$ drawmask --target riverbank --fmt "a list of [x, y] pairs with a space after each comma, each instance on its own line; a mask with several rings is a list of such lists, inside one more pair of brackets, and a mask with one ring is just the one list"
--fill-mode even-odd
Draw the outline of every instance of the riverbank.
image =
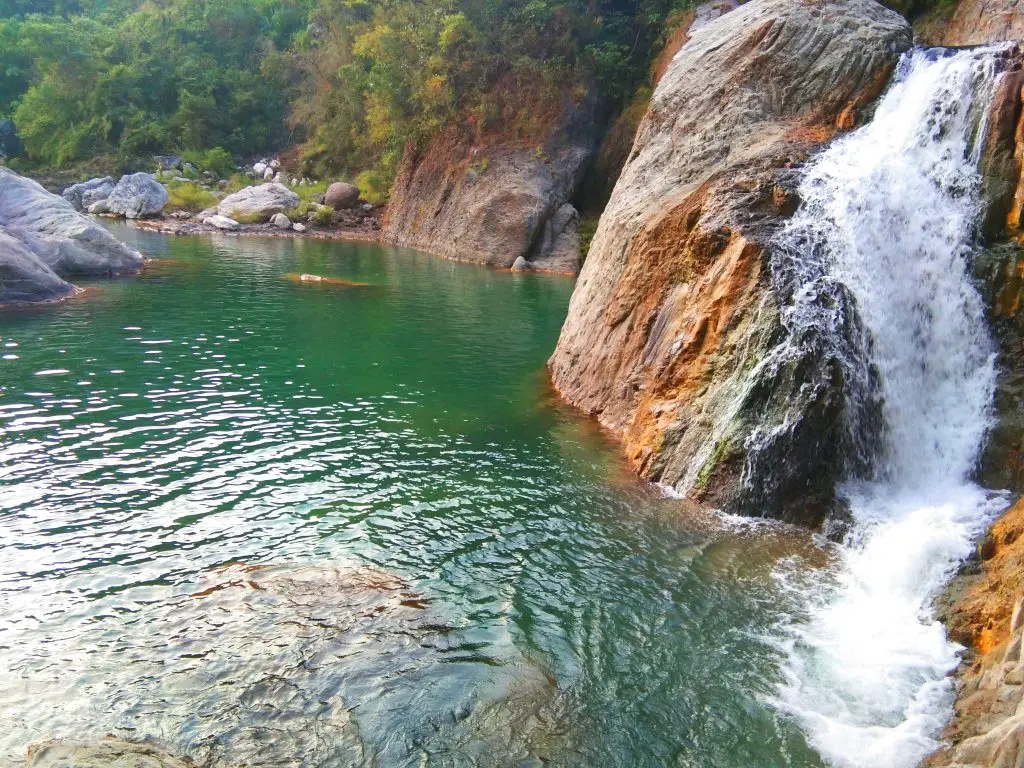
[[137, 228], [169, 235], [206, 235], [217, 234], [233, 236], [251, 236], [329, 240], [343, 240], [367, 242], [381, 242], [380, 214], [374, 213], [351, 223], [346, 222], [336, 225], [314, 228], [310, 226], [300, 232], [293, 229], [282, 229], [270, 223], [239, 224], [236, 230], [222, 230], [210, 224], [190, 218], [186, 219], [164, 218], [140, 219], [134, 222]]

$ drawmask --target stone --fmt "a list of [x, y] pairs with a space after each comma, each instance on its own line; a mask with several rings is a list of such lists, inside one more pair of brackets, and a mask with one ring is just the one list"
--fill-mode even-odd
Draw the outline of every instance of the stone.
[[276, 171], [280, 168], [280, 163], [278, 159], [274, 158], [269, 162], [268, 167]]
[[325, 204], [331, 207], [335, 210], [340, 210], [352, 208], [358, 204], [359, 196], [359, 188], [353, 185], [341, 182], [337, 182], [332, 184], [327, 188], [324, 200]]
[[70, 186], [62, 192], [62, 197], [70, 202], [77, 211], [86, 211], [93, 203], [108, 199], [116, 184], [112, 177], [107, 176], [93, 179]]
[[959, 0], [951, 19], [945, 24], [940, 24], [926, 36], [929, 44], [958, 47], [979, 45], [1024, 39], [1024, 6], [1017, 0]]
[[540, 236], [534, 246], [530, 260], [534, 269], [571, 274], [578, 274], [581, 264], [579, 229], [579, 214], [572, 204], [564, 203], [545, 223]]
[[182, 171], [185, 173], [196, 173], [196, 169], [194, 165], [189, 162], [185, 162], [183, 166]]
[[[658, 84], [585, 260], [549, 370], [554, 387], [565, 399], [622, 437], [627, 456], [639, 474], [700, 502], [732, 512], [769, 516], [819, 526], [835, 505], [834, 487], [842, 471], [846, 399], [836, 383], [842, 360], [824, 345], [811, 342], [781, 367], [756, 365], [786, 337], [779, 315], [791, 289], [771, 272], [773, 236], [785, 222], [777, 188], [794, 189], [800, 177], [791, 169], [838, 132], [838, 117], [849, 108], [858, 114], [882, 92], [901, 54], [912, 46], [912, 33], [904, 18], [870, 0], [752, 0], [691, 32]], [[843, 335], [853, 343], [860, 327], [852, 299], [839, 293], [826, 299], [842, 307]], [[771, 440], [746, 440], [750, 436], [771, 434]], [[741, 480], [748, 472], [758, 479], [751, 484]]]
[[46, 301], [72, 294], [76, 289], [62, 279], [78, 275], [97, 275], [130, 274], [138, 272], [144, 262], [141, 254], [113, 237], [108, 231], [77, 211], [68, 201], [43, 189], [38, 183], [20, 176], [5, 168], [0, 169], [0, 303]]
[[182, 167], [182, 157], [177, 155], [157, 155], [152, 158], [157, 162], [159, 171], [169, 171], [180, 170]]
[[17, 134], [16, 126], [13, 120], [8, 118], [0, 120], [0, 157], [5, 159], [19, 157], [23, 152], [23, 146], [21, 141]]
[[270, 180], [274, 178], [275, 174], [274, 170], [268, 166], [263, 172], [262, 177], [266, 180]]
[[288, 217], [282, 213], [277, 213], [271, 218], [270, 222], [276, 227], [283, 230], [291, 229], [292, 223]]
[[106, 197], [90, 204], [87, 210], [88, 213], [93, 215], [108, 214], [109, 210]]
[[515, 261], [510, 268], [512, 272], [524, 272], [528, 271], [532, 268], [530, 264], [523, 256], [519, 256]]
[[259, 177], [262, 177], [266, 170], [268, 166], [263, 162], [256, 162], [252, 167], [253, 174]]
[[240, 223], [231, 218], [221, 215], [214, 215], [204, 219], [204, 223], [208, 225], [213, 226], [218, 229], [228, 231], [234, 231], [239, 229]]
[[567, 107], [560, 120], [538, 139], [537, 147], [525, 147], [520, 143], [498, 141], [482, 148], [474, 136], [461, 125], [446, 125], [426, 147], [410, 144], [406, 148], [382, 223], [382, 239], [396, 245], [415, 248], [456, 260], [474, 262], [507, 269], [521, 256], [530, 261], [544, 262], [545, 256], [534, 248], [551, 218], [574, 197], [599, 143], [601, 121], [597, 99], [589, 97], [576, 106]]
[[176, 757], [155, 746], [108, 737], [104, 740], [92, 742], [65, 740], [55, 740], [29, 746], [24, 768], [193, 768], [193, 763]]
[[299, 203], [299, 197], [279, 183], [267, 183], [257, 186], [247, 187], [224, 198], [217, 207], [218, 213], [223, 216], [242, 219], [247, 222], [266, 222], [274, 215], [295, 208]]
[[168, 194], [166, 189], [149, 175], [143, 172], [122, 176], [107, 198], [107, 211], [118, 214], [130, 219], [143, 218], [158, 214], [168, 202]]
[[306, 226], [301, 223], [293, 223], [292, 228], [295, 232], [302, 233], [307, 230]]

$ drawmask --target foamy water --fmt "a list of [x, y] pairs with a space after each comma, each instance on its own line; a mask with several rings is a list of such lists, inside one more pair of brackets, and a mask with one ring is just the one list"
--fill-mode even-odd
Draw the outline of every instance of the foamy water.
[[788, 666], [777, 704], [801, 724], [811, 744], [833, 765], [851, 768], [911, 767], [938, 746], [937, 737], [950, 712], [953, 686], [947, 675], [956, 666], [958, 650], [932, 615], [932, 602], [983, 528], [1005, 506], [1002, 497], [976, 486], [970, 479], [987, 429], [995, 380], [994, 350], [986, 328], [983, 304], [969, 277], [968, 262], [980, 211], [978, 160], [986, 110], [999, 79], [997, 49], [966, 51], [915, 51], [908, 54], [870, 124], [837, 142], [815, 160], [800, 188], [802, 205], [782, 238], [788, 248], [810, 249], [829, 280], [843, 284], [853, 297], [871, 342], [864, 355], [878, 370], [878, 385], [868, 396], [880, 399], [883, 428], [880, 444], [874, 446], [874, 476], [845, 484], [839, 491], [852, 512], [853, 526], [826, 584], [816, 583], [806, 617], [788, 629]]

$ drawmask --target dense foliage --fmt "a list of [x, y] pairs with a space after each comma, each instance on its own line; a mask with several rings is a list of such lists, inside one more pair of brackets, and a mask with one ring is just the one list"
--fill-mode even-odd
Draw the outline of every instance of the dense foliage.
[[598, 90], [605, 104], [625, 99], [646, 75], [650, 57], [663, 34], [662, 22], [680, 0], [233, 0], [0, 0], [0, 117], [13, 116], [31, 159], [54, 166], [108, 152], [136, 158], [159, 152], [221, 148], [238, 157], [301, 143], [303, 158], [318, 171], [376, 172], [375, 182], [386, 188], [404, 145], [426, 139], [448, 123], [468, 124], [478, 131], [527, 141], [536, 136], [572, 102], [580, 103]]

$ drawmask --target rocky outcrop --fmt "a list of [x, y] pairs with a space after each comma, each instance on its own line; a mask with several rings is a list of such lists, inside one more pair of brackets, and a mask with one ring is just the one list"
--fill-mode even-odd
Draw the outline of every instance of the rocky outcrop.
[[48, 192], [35, 182], [20, 176], [7, 169], [0, 169], [0, 303], [48, 300], [69, 294], [74, 288], [59, 278], [80, 275], [104, 275], [134, 273], [141, 268], [143, 261], [141, 254], [114, 238], [109, 232], [78, 212], [63, 198]]
[[109, 738], [95, 742], [85, 742], [65, 740], [50, 741], [29, 747], [26, 757], [25, 768], [190, 768], [195, 764], [188, 760], [178, 758], [153, 745], [131, 742], [113, 738]]
[[954, 717], [943, 736], [948, 745], [924, 763], [933, 768], [1007, 768], [1024, 764], [1024, 658], [1020, 652], [1024, 632], [1024, 502], [1018, 502], [992, 528], [978, 546], [978, 559], [954, 579], [939, 602], [939, 615], [946, 624], [950, 637], [968, 648], [959, 673], [959, 685]]
[[161, 211], [168, 201], [168, 194], [165, 188], [148, 174], [142, 172], [123, 176], [105, 200], [105, 211], [132, 219], [143, 218], [155, 215]]
[[[572, 199], [596, 147], [594, 107], [588, 104], [578, 108], [568, 108], [562, 122], [552, 130], [541, 146], [525, 146], [509, 143], [484, 144], [460, 126], [449, 126], [421, 153], [410, 147], [404, 157], [383, 223], [383, 239], [398, 245], [412, 247], [457, 260], [508, 268], [520, 257], [539, 268], [562, 270], [564, 256], [555, 256], [545, 249], [553, 240], [544, 238], [553, 217]], [[566, 226], [576, 227], [575, 221], [565, 220]], [[576, 235], [569, 231], [563, 244]]]
[[80, 212], [88, 211], [91, 206], [98, 202], [107, 200], [117, 184], [112, 177], [106, 176], [92, 179], [81, 183], [75, 184], [65, 189], [62, 193], [62, 197], [73, 205], [75, 209]]
[[217, 213], [221, 216], [247, 223], [256, 223], [269, 221], [275, 214], [285, 212], [299, 205], [299, 197], [280, 183], [267, 183], [257, 186], [247, 187], [224, 198], [217, 206]]
[[1017, 0], [959, 0], [953, 13], [935, 24], [928, 25], [924, 37], [929, 44], [951, 46], [971, 46], [1011, 40], [1024, 40], [1024, 4]]
[[602, 217], [571, 302], [568, 317], [549, 367], [553, 384], [566, 399], [624, 437], [626, 452], [640, 474], [725, 509], [815, 523], [828, 507], [838, 469], [843, 417], [842, 372], [811, 337], [791, 346], [800, 354], [771, 357], [788, 336], [778, 313], [787, 300], [785, 281], [773, 274], [772, 236], [795, 207], [796, 168], [812, 150], [841, 130], [855, 125], [884, 87], [901, 53], [911, 46], [910, 26], [897, 14], [869, 0], [754, 0], [693, 31], [658, 85], [626, 165]]

